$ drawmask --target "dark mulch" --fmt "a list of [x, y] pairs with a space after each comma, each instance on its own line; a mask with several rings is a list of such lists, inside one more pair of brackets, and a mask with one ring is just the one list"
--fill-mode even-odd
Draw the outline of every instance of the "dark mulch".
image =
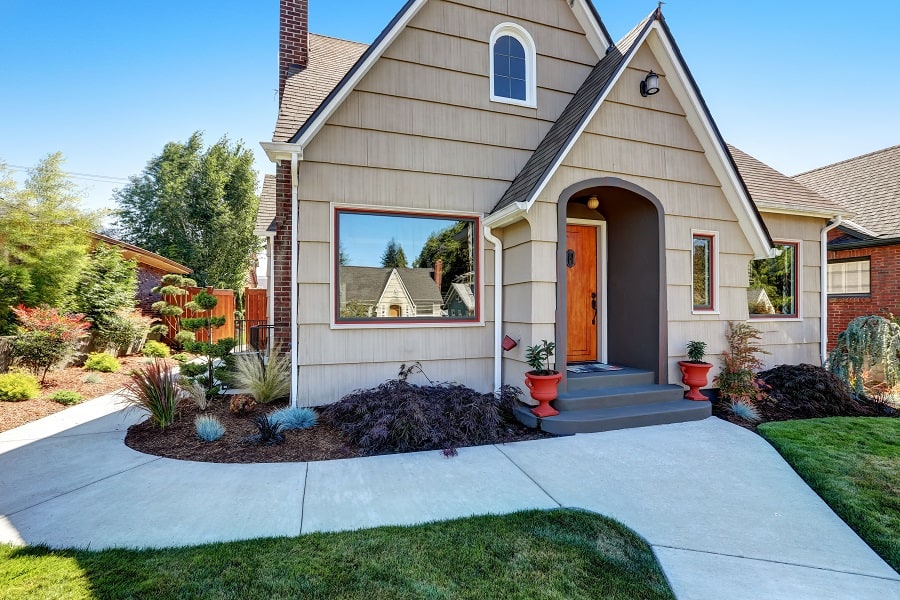
[[[259, 446], [244, 444], [241, 440], [257, 431], [251, 421], [254, 416], [266, 414], [286, 405], [284, 404], [257, 405], [248, 416], [236, 417], [228, 411], [229, 398], [215, 400], [206, 411], [201, 411], [192, 403], [184, 404], [179, 418], [174, 425], [164, 430], [153, 427], [148, 420], [129, 428], [125, 442], [127, 446], [140, 452], [169, 458], [202, 462], [226, 463], [307, 462], [348, 458], [363, 456], [358, 447], [343, 440], [337, 429], [322, 420], [315, 427], [305, 430], [284, 432], [286, 442], [277, 446]], [[195, 435], [194, 420], [198, 414], [210, 414], [219, 418], [226, 430], [222, 438], [212, 443], [203, 442]], [[508, 435], [497, 442], [502, 443], [552, 437], [548, 434], [520, 426], [512, 426]]]

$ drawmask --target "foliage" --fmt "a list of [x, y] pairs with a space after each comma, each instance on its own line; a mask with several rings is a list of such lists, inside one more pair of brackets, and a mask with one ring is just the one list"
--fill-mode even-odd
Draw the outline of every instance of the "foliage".
[[822, 367], [805, 364], [799, 365], [782, 365], [758, 374], [767, 386], [768, 398], [758, 406], [767, 420], [778, 420], [841, 416], [874, 416], [885, 413], [882, 408], [861, 398], [857, 398], [849, 386], [842, 380]]
[[108, 353], [91, 353], [86, 360], [83, 369], [91, 371], [97, 371], [109, 373], [118, 372], [120, 365], [117, 359]]
[[229, 411], [236, 416], [245, 416], [251, 413], [255, 407], [256, 403], [252, 398], [244, 395], [234, 395], [229, 403]]
[[197, 435], [200, 439], [206, 442], [212, 442], [221, 438], [225, 432], [225, 427], [218, 418], [212, 415], [198, 415], [195, 419], [195, 427]]
[[139, 311], [122, 309], [117, 312], [103, 318], [98, 326], [99, 340], [107, 346], [114, 348], [120, 353], [125, 354], [135, 342], [142, 340], [149, 330], [149, 320], [141, 315]]
[[897, 492], [900, 487], [900, 443], [900, 419], [855, 417], [851, 418], [834, 417], [761, 424], [758, 430], [778, 451], [793, 468], [851, 528], [889, 564], [900, 572], [900, 496]]
[[170, 354], [169, 347], [161, 342], [151, 340], [146, 342], [142, 351], [142, 355], [146, 357], [161, 358], [168, 358]]
[[521, 390], [512, 386], [504, 386], [498, 394], [482, 394], [461, 385], [448, 383], [421, 386], [410, 384], [402, 373], [399, 378], [388, 381], [372, 389], [356, 391], [323, 409], [322, 416], [339, 430], [346, 439], [359, 446], [362, 452], [369, 455], [467, 446], [494, 443], [502, 440], [511, 430], [512, 418], [511, 409]]
[[742, 398], [730, 402], [730, 409], [734, 414], [740, 418], [753, 423], [760, 422], [762, 418], [758, 409], [753, 404]]
[[206, 410], [210, 403], [211, 398], [206, 389], [202, 384], [194, 379], [186, 377], [180, 377], [178, 383], [184, 397], [192, 401], [202, 410]]
[[98, 384], [102, 382], [102, 378], [95, 373], [90, 373], [82, 378], [82, 382], [89, 384]]
[[381, 261], [382, 267], [391, 268], [407, 268], [408, 266], [406, 255], [401, 245], [393, 237], [388, 243], [381, 257]]
[[754, 405], [765, 398], [765, 384], [755, 375], [764, 365], [756, 354], [770, 354], [757, 344], [761, 338], [759, 330], [747, 323], [728, 322], [729, 330], [725, 337], [728, 349], [723, 352], [721, 372], [714, 378], [714, 383], [718, 385], [721, 398], [732, 402], [741, 401], [746, 404]]
[[0, 374], [0, 401], [17, 402], [36, 398], [40, 392], [39, 384], [36, 378], [32, 375], [26, 373], [16, 372], [9, 372], [11, 373]]
[[173, 354], [171, 358], [177, 362], [181, 363], [185, 363], [191, 359], [191, 358], [188, 354], [182, 353], [178, 353], [174, 355]]
[[131, 406], [145, 409], [150, 415], [151, 422], [156, 426], [163, 429], [173, 424], [177, 417], [181, 400], [176, 375], [170, 367], [161, 361], [157, 361], [131, 374], [131, 380], [125, 387], [127, 393], [124, 397]]
[[84, 400], [84, 396], [76, 391], [66, 390], [60, 390], [52, 394], [50, 398], [53, 401], [68, 406], [78, 404]]
[[256, 402], [265, 404], [289, 396], [291, 391], [290, 372], [291, 363], [289, 355], [277, 348], [270, 349], [265, 357], [261, 354], [241, 354], [235, 357], [233, 380], [235, 387], [245, 390], [254, 397]]
[[192, 267], [196, 278], [202, 287], [209, 285], [237, 290], [241, 289], [259, 242], [254, 230], [259, 200], [256, 194], [257, 176], [253, 168], [253, 152], [241, 143], [233, 144], [225, 137], [204, 150], [201, 132], [194, 132], [185, 143], [175, 142], [167, 143], [160, 154], [152, 158], [139, 176], [131, 177], [129, 184], [115, 194], [118, 210], [118, 226], [124, 240]]
[[350, 300], [341, 306], [340, 311], [340, 316], [343, 318], [363, 318], [371, 316], [371, 312], [372, 306], [357, 300]]
[[77, 314], [73, 315], [63, 314], [56, 309], [47, 307], [28, 308], [21, 306], [12, 310], [20, 322], [19, 333], [13, 340], [11, 344], [16, 361], [30, 369], [36, 376], [40, 375], [42, 385], [49, 370], [74, 352], [90, 324], [83, 320], [83, 315]]
[[100, 215], [80, 210], [81, 194], [62, 170], [63, 158], [59, 152], [43, 158], [32, 171], [20, 190], [6, 167], [0, 162], [0, 267], [0, 335], [14, 332], [11, 309], [15, 305], [35, 306], [43, 304], [65, 311], [73, 308], [75, 287], [82, 269], [86, 263], [89, 244], [89, 232], [97, 227]]
[[277, 598], [363, 600], [449, 599], [460, 600], [499, 599], [538, 599], [669, 600], [675, 598], [649, 545], [631, 530], [613, 520], [586, 511], [559, 509], [550, 511], [531, 510], [505, 515], [488, 515], [403, 527], [391, 527], [209, 544], [194, 547], [138, 550], [119, 549], [96, 551], [0, 545], [0, 587], [8, 598], [64, 598], [68, 600], [86, 600], [96, 598], [237, 598], [252, 600]]
[[205, 363], [192, 362], [181, 365], [179, 369], [181, 374], [186, 377], [193, 378], [198, 376], [207, 372], [207, 367]]
[[196, 335], [190, 331], [183, 330], [178, 332], [175, 336], [173, 341], [178, 345], [185, 348], [188, 344], [193, 343], [196, 339]]
[[880, 365], [884, 373], [884, 383], [890, 388], [900, 384], [900, 324], [880, 316], [872, 315], [857, 317], [849, 323], [847, 329], [838, 335], [837, 344], [830, 354], [828, 361], [830, 371], [846, 382], [852, 387], [856, 394], [860, 395], [864, 393], [864, 371]]
[[[541, 376], [552, 375], [557, 372], [550, 368], [550, 359], [554, 354], [556, 346], [554, 342], [549, 342], [543, 339], [540, 343], [527, 347], [526, 352], [526, 361], [532, 369], [532, 374]], [[546, 368], [543, 367], [546, 363]]]
[[266, 415], [257, 415], [250, 420], [257, 427], [257, 433], [246, 437], [241, 440], [244, 443], [256, 445], [279, 445], [283, 443], [285, 439], [283, 433], [284, 429], [280, 423], [272, 420]]
[[316, 425], [318, 421], [318, 415], [314, 409], [302, 407], [287, 407], [272, 412], [269, 416], [270, 420], [280, 425], [283, 430], [301, 430], [310, 428]]
[[690, 362], [702, 363], [705, 356], [707, 344], [705, 342], [692, 340], [687, 343], [687, 357]]
[[468, 235], [465, 235], [470, 225], [468, 221], [460, 221], [438, 232], [430, 234], [413, 264], [415, 268], [433, 268], [439, 258], [443, 264], [443, 272], [441, 290], [442, 296], [446, 296], [452, 283], [473, 270]]
[[[782, 252], [778, 257], [750, 261], [749, 268], [749, 288], [763, 290], [772, 304], [775, 314], [784, 315], [795, 314], [795, 294], [794, 285], [795, 245], [791, 244], [776, 244]], [[772, 311], [760, 305], [750, 306], [751, 314], [765, 314]]]
[[124, 346], [140, 335], [137, 331], [126, 341], [120, 343], [111, 339], [113, 333], [121, 327], [120, 321], [125, 319], [119, 311], [128, 312], [135, 307], [135, 296], [138, 288], [137, 275], [137, 266], [135, 260], [126, 260], [119, 249], [100, 243], [91, 251], [86, 267], [81, 273], [75, 288], [75, 305], [77, 310], [85, 315], [97, 331], [106, 335], [106, 341], [112, 341], [118, 347]]

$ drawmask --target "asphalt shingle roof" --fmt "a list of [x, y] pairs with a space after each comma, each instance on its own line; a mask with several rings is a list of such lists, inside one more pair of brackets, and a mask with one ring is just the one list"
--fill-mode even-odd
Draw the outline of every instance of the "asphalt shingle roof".
[[759, 209], [790, 210], [808, 211], [813, 210], [831, 215], [846, 214], [847, 210], [842, 206], [822, 196], [793, 179], [781, 173], [730, 144], [727, 146], [752, 199]]
[[257, 236], [265, 236], [266, 232], [275, 232], [275, 227], [276, 205], [275, 201], [276, 185], [276, 177], [272, 174], [266, 174], [264, 177], [263, 187], [260, 195], [260, 200], [256, 224], [254, 232]]
[[359, 59], [368, 47], [364, 44], [310, 33], [309, 38], [309, 65], [289, 76], [286, 82], [273, 138], [274, 142], [286, 142], [291, 139], [328, 96]]
[[854, 214], [853, 221], [876, 234], [880, 238], [900, 238], [900, 145], [898, 145], [799, 174], [793, 178], [822, 195], [845, 206]]
[[[340, 280], [342, 288], [346, 285], [348, 300], [354, 300], [369, 303], [375, 303], [380, 299], [393, 268], [340, 266]], [[396, 268], [399, 276], [409, 293], [413, 301], [417, 304], [442, 304], [443, 300], [439, 288], [431, 276], [431, 269], [425, 268]]]

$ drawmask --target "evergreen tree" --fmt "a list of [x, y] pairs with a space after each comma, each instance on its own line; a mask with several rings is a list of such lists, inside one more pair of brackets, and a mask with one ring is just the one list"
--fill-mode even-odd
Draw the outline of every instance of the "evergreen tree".
[[474, 271], [472, 260], [470, 256], [470, 242], [468, 232], [469, 223], [465, 221], [460, 221], [442, 230], [434, 233], [429, 236], [413, 265], [417, 268], [433, 268], [438, 259], [443, 260], [442, 295], [446, 294], [452, 283], [464, 274]]
[[392, 238], [388, 243], [384, 252], [381, 257], [382, 267], [391, 268], [408, 268], [407, 258], [401, 245], [397, 243], [396, 239]]

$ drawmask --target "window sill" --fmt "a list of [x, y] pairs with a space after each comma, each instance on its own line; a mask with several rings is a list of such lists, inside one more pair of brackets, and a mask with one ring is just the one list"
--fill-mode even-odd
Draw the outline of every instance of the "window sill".
[[491, 102], [511, 105], [524, 107], [525, 108], [529, 108], [536, 109], [536, 101], [523, 101], [502, 97], [491, 95], [490, 100]]
[[482, 321], [454, 321], [446, 322], [432, 321], [428, 322], [424, 321], [406, 322], [391, 321], [381, 322], [338, 323], [332, 322], [329, 327], [333, 330], [343, 330], [348, 329], [355, 330], [378, 329], [414, 329], [437, 328], [453, 328], [484, 327], [486, 322]]
[[749, 320], [755, 322], [799, 322], [803, 321], [803, 318], [798, 316], [788, 316], [780, 317], [767, 315], [765, 316], [757, 316], [749, 315]]
[[692, 315], [720, 315], [720, 311], [717, 309], [692, 309]]

